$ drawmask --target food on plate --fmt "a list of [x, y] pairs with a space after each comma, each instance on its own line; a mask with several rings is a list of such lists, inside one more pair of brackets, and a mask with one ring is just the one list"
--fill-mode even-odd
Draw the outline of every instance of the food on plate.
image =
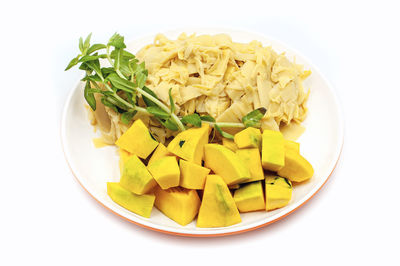
[[158, 142], [152, 136], [148, 129], [140, 119], [137, 119], [132, 125], [120, 138], [114, 143], [121, 148], [129, 152], [134, 154], [143, 159], [146, 159], [157, 146]]
[[161, 143], [159, 143], [159, 144], [153, 153], [148, 162], [148, 164], [150, 164], [156, 160], [166, 156], [170, 156], [174, 155], [172, 153], [168, 151], [167, 147], [165, 147], [165, 145]]
[[208, 124], [204, 124], [201, 128], [191, 128], [180, 133], [171, 141], [167, 147], [168, 151], [188, 161], [193, 162], [200, 165], [203, 158], [203, 152], [204, 146], [208, 141], [209, 132], [210, 128]]
[[165, 156], [154, 161], [150, 164], [148, 164], [148, 169], [151, 174], [155, 180], [162, 189], [167, 189], [173, 187], [179, 186], [180, 180], [180, 170], [175, 156]]
[[204, 147], [204, 157], [205, 167], [209, 168], [216, 174], [222, 177], [224, 181], [227, 185], [232, 185], [240, 183], [246, 180], [250, 179], [250, 172], [248, 168], [238, 155], [224, 146], [219, 144], [206, 144]]
[[236, 144], [233, 140], [226, 138], [222, 138], [222, 145], [235, 152], [238, 148]]
[[282, 134], [278, 131], [264, 130], [262, 134], [262, 164], [263, 168], [267, 170], [276, 171], [280, 169], [284, 166], [285, 160], [285, 154], [284, 139]]
[[204, 189], [205, 181], [207, 176], [210, 172], [211, 170], [207, 168], [201, 166], [192, 162], [189, 162], [182, 159], [180, 159], [179, 162], [180, 170], [181, 174], [180, 179], [180, 186], [189, 189]]
[[107, 182], [107, 193], [112, 200], [121, 206], [130, 211], [144, 217], [149, 218], [154, 204], [155, 196], [152, 192], [151, 194], [138, 195], [121, 186], [121, 184], [116, 182]]
[[222, 227], [236, 224], [242, 221], [238, 210], [234, 200], [227, 186], [221, 176], [215, 175], [208, 175], [206, 180], [206, 184], [204, 189], [203, 196], [197, 220], [197, 227]]
[[301, 182], [310, 179], [314, 175], [314, 171], [312, 165], [299, 153], [295, 151], [290, 149], [286, 149], [284, 157], [284, 166], [280, 169], [277, 172], [279, 176], [285, 177], [292, 181], [297, 182]]
[[296, 151], [298, 153], [300, 153], [300, 143], [293, 141], [285, 139], [284, 141], [284, 145], [285, 149], [290, 149]]
[[254, 181], [263, 180], [264, 178], [264, 174], [261, 162], [260, 153], [259, 149], [257, 148], [252, 148], [248, 149], [240, 149], [236, 150], [236, 153], [240, 159], [244, 162], [245, 165], [248, 169], [250, 173], [250, 178], [245, 182], [250, 182]]
[[292, 190], [293, 188], [291, 182], [287, 179], [279, 176], [273, 175], [267, 175], [265, 179], [265, 189], [266, 209], [267, 211], [272, 210], [286, 206], [290, 202], [292, 195]]
[[234, 141], [237, 146], [239, 149], [246, 148], [256, 148], [260, 149], [261, 147], [261, 139], [262, 137], [260, 129], [250, 127], [247, 128], [237, 133], [234, 137]]
[[148, 193], [154, 188], [157, 184], [153, 177], [148, 170], [144, 164], [136, 155], [132, 155], [124, 164], [123, 172], [120, 181], [121, 185], [130, 191], [136, 194], [140, 195]]
[[193, 219], [197, 216], [201, 201], [196, 191], [196, 190], [187, 189], [179, 187], [173, 187], [165, 190], [157, 186], [154, 192], [156, 197], [155, 204], [158, 209], [168, 217], [176, 222], [181, 225], [184, 226], [193, 221]]
[[266, 208], [265, 205], [264, 195], [262, 183], [260, 180], [255, 182], [248, 183], [237, 189], [234, 193], [234, 199], [237, 207], [240, 212], [247, 212], [263, 210]]
[[[118, 146], [120, 173], [120, 182], [107, 182], [107, 193], [114, 202], [141, 216], [150, 217], [153, 205], [168, 217], [183, 226], [189, 224], [197, 217], [197, 227], [221, 227], [233, 225], [241, 222], [240, 212], [268, 211], [287, 206], [292, 198], [293, 185], [310, 179], [314, 174], [313, 166], [300, 154], [300, 144], [283, 136], [298, 136], [304, 128], [300, 125], [307, 113], [306, 103], [308, 94], [304, 92], [302, 82], [311, 73], [282, 55], [256, 41], [247, 44], [235, 43], [226, 35], [182, 35], [176, 40], [170, 40], [161, 34], [157, 36], [154, 43], [146, 46], [135, 55], [126, 50], [123, 36], [115, 33], [107, 44], [90, 44], [90, 36], [84, 41], [80, 40], [80, 54], [69, 63], [67, 70], [77, 64], [87, 73], [82, 80], [85, 84], [84, 96], [89, 106], [91, 122], [103, 134], [101, 141]], [[102, 64], [106, 60], [108, 66]]]

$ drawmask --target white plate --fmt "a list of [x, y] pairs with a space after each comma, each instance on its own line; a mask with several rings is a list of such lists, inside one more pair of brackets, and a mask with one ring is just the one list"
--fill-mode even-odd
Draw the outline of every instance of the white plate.
[[[283, 208], [268, 212], [257, 212], [241, 214], [242, 222], [232, 226], [221, 228], [202, 229], [195, 226], [195, 221], [183, 227], [171, 220], [154, 208], [149, 219], [137, 215], [119, 206], [110, 199], [106, 192], [106, 182], [119, 180], [118, 158], [116, 148], [111, 146], [98, 149], [94, 147], [92, 139], [97, 136], [89, 122], [87, 112], [84, 106], [83, 84], [79, 83], [70, 93], [66, 102], [62, 119], [62, 142], [66, 158], [74, 175], [87, 192], [106, 208], [134, 223], [150, 229], [173, 234], [195, 236], [212, 236], [232, 234], [248, 231], [271, 223], [289, 214], [298, 208], [311, 198], [324, 184], [332, 173], [339, 158], [343, 141], [343, 120], [338, 101], [332, 87], [313, 64], [303, 56], [291, 48], [277, 41], [262, 35], [243, 31], [223, 29], [184, 29], [163, 33], [170, 38], [176, 38], [181, 32], [201, 34], [205, 33], [210, 34], [225, 33], [230, 35], [234, 41], [239, 42], [261, 41], [265, 45], [270, 45], [278, 52], [285, 52], [290, 59], [296, 58], [296, 62], [304, 65], [306, 69], [310, 69], [313, 73], [304, 83], [305, 88], [311, 88], [308, 104], [309, 111], [308, 116], [303, 124], [307, 129], [299, 140], [301, 144], [301, 153], [310, 161], [314, 168], [315, 174], [311, 180], [295, 187], [290, 204]], [[127, 49], [134, 53], [144, 46], [153, 42], [154, 35], [129, 42]]]

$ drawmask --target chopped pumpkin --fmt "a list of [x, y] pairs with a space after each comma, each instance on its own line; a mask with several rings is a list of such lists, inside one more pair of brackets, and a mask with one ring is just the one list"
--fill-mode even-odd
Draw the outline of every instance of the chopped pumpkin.
[[288, 140], [285, 139], [284, 141], [284, 145], [285, 149], [291, 149], [299, 153], [300, 151], [300, 143], [294, 141]]
[[188, 162], [180, 158], [179, 163], [181, 176], [180, 177], [180, 186], [189, 189], [204, 189], [204, 188], [206, 177], [210, 172], [210, 169], [203, 167], [192, 162]]
[[285, 156], [284, 139], [282, 134], [278, 131], [264, 130], [262, 136], [262, 164], [263, 168], [267, 170], [276, 171], [283, 167], [285, 162]]
[[268, 175], [265, 179], [265, 192], [266, 206], [266, 210], [272, 210], [286, 206], [290, 202], [292, 195], [292, 185], [290, 181], [282, 177], [278, 176]]
[[248, 149], [239, 149], [235, 152], [239, 157], [245, 164], [248, 169], [249, 169], [251, 179], [247, 180], [246, 181], [246, 182], [250, 182], [254, 181], [263, 180], [264, 178], [264, 174], [261, 162], [260, 153], [259, 149], [257, 148], [252, 148]]
[[312, 165], [302, 156], [298, 152], [288, 149], [287, 149], [285, 153], [285, 165], [277, 172], [279, 176], [285, 177], [292, 181], [297, 182], [301, 182], [311, 178], [315, 174]]
[[250, 173], [248, 168], [242, 160], [235, 153], [224, 146], [219, 144], [206, 144], [204, 148], [204, 152], [205, 156], [204, 159], [206, 167], [211, 169], [214, 173], [222, 177], [226, 184], [231, 185], [240, 183], [249, 179], [250, 177]]
[[168, 151], [169, 151], [177, 156], [190, 162], [193, 162], [199, 165], [201, 165], [204, 153], [204, 145], [208, 143], [208, 138], [210, 126], [204, 122], [201, 128], [191, 128], [187, 130], [181, 132], [171, 141], [167, 147]]
[[159, 143], [159, 144], [153, 153], [148, 162], [148, 164], [150, 164], [156, 160], [163, 157], [168, 156], [174, 155], [170, 152], [169, 152], [167, 148], [161, 143]]
[[236, 144], [233, 140], [225, 138], [222, 138], [222, 145], [235, 152], [238, 148]]
[[120, 155], [119, 164], [121, 176], [123, 174], [123, 170], [125, 162], [132, 156], [132, 154], [125, 150], [121, 148], [119, 148], [119, 157]]
[[151, 191], [157, 184], [156, 182], [143, 163], [136, 155], [132, 155], [125, 163], [123, 173], [120, 180], [121, 185], [132, 192], [139, 195], [145, 194]]
[[156, 196], [155, 205], [158, 209], [171, 219], [181, 225], [186, 225], [192, 221], [196, 216], [198, 212], [201, 202], [196, 190], [191, 190], [179, 187], [175, 187], [164, 190], [159, 187], [157, 187], [154, 192]]
[[118, 183], [112, 182], [107, 182], [107, 193], [114, 202], [128, 210], [144, 217], [149, 218], [152, 210], [155, 199], [155, 194], [150, 194], [138, 195], [128, 190], [123, 187]]
[[240, 212], [249, 212], [253, 211], [264, 210], [265, 208], [264, 194], [262, 185], [261, 181], [257, 181], [243, 185], [235, 191], [234, 195], [234, 199], [237, 206]]
[[234, 139], [234, 141], [238, 148], [256, 148], [260, 149], [261, 147], [261, 143], [262, 137], [260, 129], [250, 127], [247, 128], [235, 134]]
[[167, 189], [171, 187], [179, 186], [180, 178], [180, 170], [175, 156], [166, 156], [156, 160], [150, 164], [148, 164], [148, 169], [156, 181], [162, 189]]
[[227, 186], [221, 176], [215, 175], [208, 175], [206, 181], [205, 189], [204, 189], [202, 201], [199, 212], [197, 222], [197, 227], [220, 227], [229, 226], [241, 222], [241, 218], [238, 210], [230, 192]]
[[134, 154], [143, 159], [146, 159], [157, 146], [158, 142], [153, 138], [145, 124], [138, 118], [127, 131], [119, 137], [115, 144], [121, 148], [133, 154]]

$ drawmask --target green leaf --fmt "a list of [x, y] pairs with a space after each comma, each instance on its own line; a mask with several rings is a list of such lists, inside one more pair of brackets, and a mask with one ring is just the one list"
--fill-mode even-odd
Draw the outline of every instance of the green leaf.
[[202, 121], [199, 115], [195, 113], [192, 114], [184, 116], [181, 120], [182, 123], [186, 125], [186, 124], [190, 124], [196, 127], [201, 127]]
[[117, 89], [132, 93], [136, 85], [133, 83], [129, 81], [118, 76], [118, 74], [114, 73], [112, 73], [107, 76], [107, 80], [110, 81], [113, 86]]
[[124, 37], [120, 35], [117, 33], [115, 33], [110, 39], [108, 43], [109, 46], [114, 46], [116, 48], [126, 48], [126, 46], [124, 42]]
[[[125, 50], [120, 50], [122, 51], [121, 54], [122, 52], [122, 57], [126, 59], [135, 59], [135, 55], [134, 55], [131, 53]], [[112, 51], [111, 50], [110, 57], [113, 59], [115, 59], [117, 53], [116, 49]]]
[[102, 55], [86, 55], [80, 58], [79, 61], [80, 62], [85, 62], [95, 60], [102, 58], [106, 58], [106, 55], [104, 54], [100, 54]]
[[[148, 98], [143, 95], [142, 96], [142, 97], [146, 105], [146, 106], [150, 107], [148, 106], [158, 106], [155, 103]], [[158, 99], [157, 95], [150, 89], [148, 87], [144, 86], [142, 89], [149, 94], [155, 98]]]
[[266, 108], [262, 107], [259, 108], [254, 110], [250, 112], [242, 118], [242, 120], [243, 124], [247, 127], [255, 127], [259, 128], [261, 124], [260, 123], [261, 120], [264, 116], [266, 112]]
[[142, 89], [144, 87], [147, 77], [147, 75], [146, 74], [142, 72], [137, 72], [135, 78], [136, 76], [136, 82], [138, 87]]
[[162, 119], [166, 119], [170, 118], [170, 114], [162, 109], [158, 106], [150, 106], [146, 108], [148, 112], [155, 116], [156, 117]]
[[93, 92], [90, 91], [91, 88], [90, 83], [91, 82], [87, 81], [84, 90], [84, 97], [87, 102], [93, 111], [97, 110], [96, 109], [96, 101]]
[[204, 116], [200, 116], [200, 118], [202, 121], [215, 122], [216, 122], [214, 118], [209, 115], [202, 115]]
[[109, 107], [114, 110], [114, 111], [118, 113], [118, 110], [116, 106], [106, 99], [106, 97], [102, 97], [101, 100], [101, 101], [105, 106]]
[[79, 49], [83, 54], [84, 49], [82, 36], [81, 38], [80, 36], [79, 43]]
[[170, 118], [168, 119], [164, 121], [163, 121], [160, 119], [158, 119], [163, 126], [172, 131], [176, 131], [180, 129], [179, 128], [174, 121]]
[[115, 49], [116, 53], [116, 56], [114, 60], [114, 67], [117, 72], [120, 68], [120, 63], [122, 59], [122, 56], [121, 49], [117, 48]]
[[79, 56], [78, 54], [78, 56], [72, 59], [69, 63], [65, 70], [66, 71], [68, 70], [79, 63], [80, 54]]
[[131, 111], [124, 112], [121, 116], [121, 121], [125, 124], [129, 124], [137, 112], [136, 110], [129, 110]]
[[169, 97], [170, 107], [171, 113], [174, 113], [175, 111], [175, 105], [171, 94], [172, 88], [170, 88], [169, 91]]
[[84, 44], [83, 45], [83, 53], [87, 54], [86, 53], [90, 46], [90, 41], [92, 34], [93, 33], [90, 33], [85, 40]]
[[94, 82], [102, 82], [101, 78], [96, 74], [92, 75], [87, 75], [81, 80], [84, 81], [89, 81], [87, 80]]
[[226, 132], [222, 131], [222, 129], [216, 124], [214, 124], [214, 128], [224, 137], [230, 139], [232, 139], [233, 141], [234, 137], [234, 136]]
[[101, 49], [107, 48], [106, 47], [106, 45], [102, 44], [93, 44], [93, 45], [89, 47], [86, 54], [90, 55], [92, 53]]
[[89, 68], [94, 71], [98, 74], [100, 78], [102, 78], [102, 74], [99, 61], [98, 59], [95, 60], [87, 61], [83, 63], [82, 64], [82, 65], [86, 65]]

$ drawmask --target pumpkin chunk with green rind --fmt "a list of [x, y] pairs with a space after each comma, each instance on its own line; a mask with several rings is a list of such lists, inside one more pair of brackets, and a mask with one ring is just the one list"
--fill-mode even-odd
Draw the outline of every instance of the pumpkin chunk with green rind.
[[137, 156], [133, 154], [129, 158], [124, 164], [123, 173], [120, 180], [121, 185], [132, 192], [140, 195], [145, 194], [152, 190], [157, 184], [156, 182], [141, 160]]
[[207, 176], [210, 172], [210, 169], [201, 166], [194, 163], [185, 161], [186, 160], [181, 159], [179, 162], [180, 170], [181, 174], [180, 179], [180, 186], [185, 188], [192, 189], [204, 189], [205, 181]]
[[149, 171], [162, 189], [167, 189], [173, 187], [179, 186], [180, 178], [180, 170], [175, 156], [166, 156], [156, 160], [147, 166]]
[[107, 185], [107, 193], [114, 202], [128, 210], [144, 217], [149, 218], [152, 210], [155, 199], [155, 194], [150, 194], [138, 195], [128, 190], [120, 185], [120, 183], [108, 182]]
[[170, 188], [166, 190], [161, 189], [160, 187], [157, 187], [154, 192], [156, 196], [155, 206], [168, 217], [176, 222], [181, 225], [184, 226], [191, 222], [196, 216], [198, 212], [201, 202], [196, 190], [191, 190], [179, 187]]
[[286, 206], [290, 202], [292, 195], [292, 185], [290, 181], [285, 178], [278, 176], [271, 175], [267, 175], [265, 179], [265, 193], [266, 207], [265, 205], [267, 211], [272, 210]]
[[115, 144], [121, 148], [133, 154], [134, 154], [143, 159], [146, 159], [157, 146], [159, 144], [151, 135], [148, 129], [144, 123], [139, 119], [137, 119], [126, 132], [119, 137]]
[[264, 178], [264, 174], [261, 162], [260, 153], [259, 149], [257, 148], [251, 148], [249, 149], [239, 149], [235, 152], [239, 157], [242, 160], [249, 170], [251, 179], [247, 180], [246, 181], [246, 182], [250, 182], [254, 181], [263, 180]]
[[283, 167], [285, 163], [285, 154], [284, 139], [282, 134], [278, 131], [264, 130], [262, 136], [262, 164], [263, 168], [267, 170], [276, 171]]
[[284, 160], [285, 158], [285, 165], [277, 172], [279, 176], [285, 177], [292, 181], [297, 182], [302, 182], [309, 179], [314, 175], [314, 171], [312, 166], [305, 158], [295, 151], [290, 149], [286, 149], [285, 155]]
[[265, 208], [264, 194], [262, 185], [262, 181], [258, 181], [243, 185], [238, 189], [234, 193], [234, 199], [237, 206], [240, 212], [249, 212], [253, 211], [264, 210]]
[[206, 181], [205, 189], [204, 189], [202, 201], [199, 212], [197, 222], [197, 227], [207, 228], [210, 227], [221, 227], [233, 225], [241, 222], [240, 215], [232, 196], [226, 184], [220, 176], [216, 175], [208, 175]]
[[197, 163], [195, 164], [201, 165], [204, 153], [204, 145], [208, 143], [208, 138], [210, 126], [204, 122], [201, 128], [191, 128], [187, 130], [181, 132], [171, 141], [167, 147], [168, 151], [181, 158], [187, 161]]
[[234, 141], [238, 148], [256, 148], [260, 149], [261, 147], [261, 143], [262, 137], [260, 129], [250, 127], [247, 128], [235, 134], [234, 139]]
[[248, 180], [251, 176], [248, 168], [238, 155], [224, 146], [219, 144], [206, 144], [204, 147], [204, 157], [205, 167], [209, 168], [216, 174], [222, 177], [226, 184], [231, 185], [237, 184]]

